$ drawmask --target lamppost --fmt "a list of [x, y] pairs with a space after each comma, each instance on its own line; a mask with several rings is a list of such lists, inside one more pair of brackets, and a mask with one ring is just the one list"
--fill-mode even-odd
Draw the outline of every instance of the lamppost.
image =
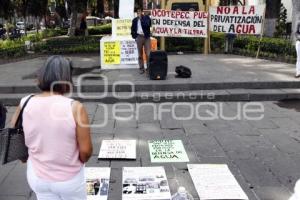
[[[160, 40], [160, 48], [161, 50], [165, 50], [165, 37], [161, 37]], [[167, 0], [161, 0], [161, 9], [165, 9], [166, 1]]]

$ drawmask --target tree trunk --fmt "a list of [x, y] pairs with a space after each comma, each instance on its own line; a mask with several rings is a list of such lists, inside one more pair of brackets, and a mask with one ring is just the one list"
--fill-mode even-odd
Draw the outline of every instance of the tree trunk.
[[9, 21], [7, 20], [4, 21], [6, 32], [6, 37], [8, 40], [9, 36]]
[[71, 13], [70, 26], [68, 33], [69, 36], [75, 36], [76, 26], [77, 20], [77, 16], [76, 1], [74, 0], [70, 1], [68, 2], [70, 2], [69, 6], [70, 6]]
[[294, 43], [295, 43], [296, 39], [296, 35], [298, 23], [300, 23], [300, 1], [298, 0], [292, 0], [293, 7], [292, 18], [292, 37], [291, 37]]
[[26, 30], [27, 24], [27, 17], [28, 16], [24, 15], [24, 32], [26, 37], [27, 35], [27, 28]]
[[104, 1], [102, 0], [97, 0], [97, 16], [103, 18], [104, 18]]
[[119, 0], [115, 0], [113, 1], [114, 7], [114, 18], [119, 18]]
[[35, 17], [36, 27], [36, 31], [38, 35], [39, 32], [39, 20], [37, 16]]
[[273, 37], [275, 30], [276, 25], [276, 21], [279, 16], [280, 10], [281, 0], [266, 0], [266, 9], [264, 25], [264, 35], [269, 37]]

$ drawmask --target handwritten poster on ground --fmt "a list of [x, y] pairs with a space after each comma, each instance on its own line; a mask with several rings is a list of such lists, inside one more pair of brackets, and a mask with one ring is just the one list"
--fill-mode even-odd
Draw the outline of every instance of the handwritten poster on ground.
[[262, 25], [264, 21], [264, 15], [265, 5], [257, 5], [255, 6], [227, 6], [211, 7], [209, 8], [210, 16], [210, 30], [214, 32], [230, 33], [235, 34], [242, 34], [257, 35], [261, 34], [262, 30]]
[[148, 142], [149, 146], [149, 150], [151, 159], [151, 162], [161, 163], [162, 162], [189, 162], [189, 159], [186, 153], [185, 149], [181, 140], [152, 140]]
[[112, 24], [112, 35], [115, 37], [130, 36], [131, 38], [131, 29], [132, 19], [113, 19]]
[[138, 61], [138, 52], [136, 42], [133, 40], [122, 40], [121, 43], [121, 64], [136, 64]]
[[107, 64], [120, 64], [121, 57], [120, 52], [120, 41], [113, 41], [109, 42], [104, 42], [104, 63]]
[[122, 192], [122, 200], [170, 200], [171, 196], [169, 187], [165, 171], [163, 167], [123, 167]]
[[107, 200], [108, 196], [109, 186], [110, 172], [110, 168], [104, 167], [86, 167], [85, 170], [86, 189], [87, 191], [87, 200]]
[[152, 24], [153, 28], [153, 36], [178, 37], [203, 37], [203, 38], [207, 37], [208, 16], [208, 12], [198, 11], [179, 11], [159, 9], [155, 9], [151, 11]]
[[200, 199], [206, 200], [219, 199], [241, 199], [248, 200], [248, 198], [233, 175], [230, 171], [227, 165], [223, 164], [188, 164], [188, 169]]
[[136, 159], [136, 140], [103, 140], [102, 143], [98, 157], [98, 159]]

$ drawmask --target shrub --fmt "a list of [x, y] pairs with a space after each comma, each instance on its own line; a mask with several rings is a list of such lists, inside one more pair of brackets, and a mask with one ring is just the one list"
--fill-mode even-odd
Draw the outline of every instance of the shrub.
[[112, 25], [110, 24], [104, 24], [106, 25], [96, 26], [92, 26], [88, 27], [88, 29], [89, 35], [100, 35], [111, 34], [112, 32]]
[[94, 36], [91, 36], [87, 37], [76, 37], [60, 38], [50, 39], [44, 42], [39, 43], [35, 46], [35, 50], [36, 52], [47, 53], [53, 53], [57, 54], [68, 53], [80, 53], [95, 52], [99, 52], [100, 48], [100, 41], [101, 37]]
[[238, 49], [236, 50], [245, 49], [251, 51], [257, 51], [257, 50], [260, 43], [260, 51], [268, 53], [274, 57], [273, 53], [274, 54], [278, 56], [280, 55], [284, 57], [284, 56], [289, 55], [296, 57], [296, 52], [294, 47], [291, 41], [285, 39], [273, 38], [269, 38], [265, 37], [260, 41], [260, 37], [250, 36], [237, 37], [234, 43], [234, 48]]
[[26, 55], [25, 47], [23, 46], [13, 46], [15, 47], [1, 48], [0, 51], [0, 58], [2, 58], [6, 59], [20, 57]]
[[203, 39], [199, 38], [166, 38], [166, 42], [165, 40], [166, 46], [166, 51], [170, 52], [187, 51], [195, 51], [199, 52], [200, 51], [202, 46], [203, 46]]
[[56, 28], [58, 29], [46, 29], [43, 31], [42, 31], [41, 35], [42, 33], [42, 38], [57, 37], [55, 36], [65, 35], [69, 32], [68, 31], [67, 29]]
[[221, 33], [212, 33], [210, 38], [211, 40], [211, 48], [212, 52], [222, 52], [224, 48], [225, 38], [225, 34]]

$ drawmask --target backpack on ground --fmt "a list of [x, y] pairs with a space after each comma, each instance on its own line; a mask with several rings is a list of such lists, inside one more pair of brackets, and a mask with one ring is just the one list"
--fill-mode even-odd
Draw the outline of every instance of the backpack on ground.
[[182, 78], [190, 78], [192, 74], [191, 70], [189, 70], [191, 69], [185, 66], [181, 65], [179, 67], [178, 65], [175, 69], [176, 74], [177, 72], [177, 76], [175, 77]]

